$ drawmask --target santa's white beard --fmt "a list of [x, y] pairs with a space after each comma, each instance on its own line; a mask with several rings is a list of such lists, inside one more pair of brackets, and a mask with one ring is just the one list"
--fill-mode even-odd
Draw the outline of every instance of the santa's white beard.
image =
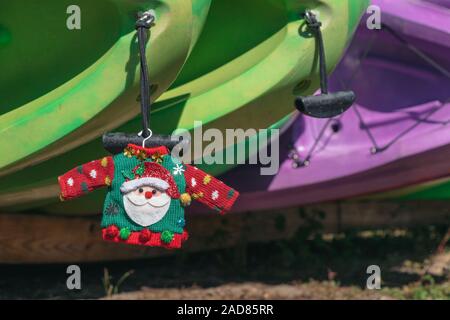
[[168, 211], [170, 206], [171, 198], [165, 193], [147, 200], [144, 196], [135, 194], [133, 191], [123, 196], [124, 207], [127, 214], [131, 220], [140, 225], [146, 227], [156, 223], [164, 217]]

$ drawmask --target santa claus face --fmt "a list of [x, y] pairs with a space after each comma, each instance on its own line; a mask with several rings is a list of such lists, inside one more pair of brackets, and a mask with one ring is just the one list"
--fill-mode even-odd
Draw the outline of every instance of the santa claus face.
[[123, 195], [124, 208], [129, 217], [136, 223], [145, 227], [149, 226], [161, 220], [169, 210], [171, 199], [169, 195], [164, 191], [162, 191], [153, 187], [144, 186]]

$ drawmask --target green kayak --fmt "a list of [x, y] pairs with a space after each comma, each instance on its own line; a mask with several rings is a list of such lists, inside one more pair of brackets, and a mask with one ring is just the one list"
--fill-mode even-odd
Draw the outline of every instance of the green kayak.
[[428, 182], [386, 192], [377, 194], [369, 197], [370, 198], [394, 199], [401, 200], [450, 200], [450, 178], [444, 178]]
[[[200, 33], [193, 28], [200, 28], [200, 15], [205, 12], [198, 9], [199, 4], [210, 3], [204, 0], [173, 0], [151, 1], [125, 0], [27, 1], [3, 1], [0, 5], [0, 56], [2, 75], [0, 79], [0, 148], [2, 152], [0, 159], [0, 177], [4, 175], [64, 153], [101, 135], [104, 131], [113, 129], [136, 116], [139, 110], [135, 107], [139, 84], [138, 55], [134, 26], [137, 12], [149, 8], [154, 9], [158, 23], [152, 28], [148, 57], [159, 57], [151, 61], [151, 77], [154, 84], [153, 99], [167, 90], [178, 74], [193, 46], [192, 37]], [[75, 14], [79, 17], [79, 29], [69, 29], [70, 18]], [[193, 8], [199, 11], [197, 16], [193, 14]]]
[[[230, 128], [280, 128], [287, 120], [287, 115], [294, 110], [293, 104], [294, 94], [311, 94], [318, 86], [318, 77], [315, 59], [315, 39], [300, 36], [299, 31], [305, 24], [299, 15], [308, 7], [319, 12], [324, 25], [323, 29], [330, 71], [339, 60], [367, 4], [365, 1], [300, 1], [250, 0], [243, 3], [233, 0], [215, 0], [211, 5], [204, 27], [192, 52], [175, 83], [153, 106], [152, 121], [154, 131], [168, 133], [179, 127], [192, 129], [194, 120], [202, 120], [205, 128], [212, 127], [221, 129]], [[16, 209], [18, 202], [26, 207], [40, 206], [56, 201], [57, 187], [55, 183], [57, 175], [78, 164], [105, 155], [99, 138], [63, 154], [15, 173], [11, 172], [0, 181], [0, 202]], [[121, 126], [118, 131], [136, 132], [141, 125], [137, 117]], [[75, 212], [92, 211], [92, 206], [73, 202], [70, 204], [80, 209]], [[210, 166], [206, 170], [215, 174], [225, 171], [227, 166]], [[67, 211], [58, 205], [60, 211]], [[235, 148], [236, 144], [225, 147]], [[204, 8], [199, 16], [204, 16]]]

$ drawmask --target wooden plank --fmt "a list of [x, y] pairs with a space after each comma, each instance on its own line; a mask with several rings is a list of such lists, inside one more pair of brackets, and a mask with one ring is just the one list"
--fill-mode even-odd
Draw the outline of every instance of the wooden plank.
[[[298, 229], [303, 227], [320, 226], [322, 232], [338, 232], [357, 227], [365, 229], [435, 223], [449, 223], [450, 209], [444, 202], [355, 202], [332, 203], [296, 208], [246, 213], [221, 216], [213, 214], [204, 215], [190, 214], [188, 218], [188, 229], [191, 235], [182, 250], [189, 252], [202, 251], [233, 246], [241, 242], [260, 242], [291, 238]], [[0, 214], [0, 263], [61, 263], [135, 259], [172, 254], [176, 252], [163, 249], [124, 245], [105, 242], [100, 237], [99, 217], [69, 217], [32, 214], [5, 214]]]

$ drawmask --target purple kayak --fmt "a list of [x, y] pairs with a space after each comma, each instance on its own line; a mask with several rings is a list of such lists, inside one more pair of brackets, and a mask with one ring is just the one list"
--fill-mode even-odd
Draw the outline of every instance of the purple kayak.
[[327, 120], [298, 116], [292, 126], [280, 138], [280, 170], [276, 176], [261, 176], [259, 167], [252, 165], [241, 165], [222, 177], [242, 193], [235, 207], [236, 212], [284, 207], [353, 197], [371, 193], [385, 191], [447, 176], [450, 171], [450, 1], [437, 0], [419, 1], [378, 0], [371, 2], [381, 8], [383, 28], [379, 30], [368, 30], [364, 19], [346, 55], [330, 78], [330, 91], [353, 89], [357, 95], [357, 101], [351, 109], [339, 117]]

